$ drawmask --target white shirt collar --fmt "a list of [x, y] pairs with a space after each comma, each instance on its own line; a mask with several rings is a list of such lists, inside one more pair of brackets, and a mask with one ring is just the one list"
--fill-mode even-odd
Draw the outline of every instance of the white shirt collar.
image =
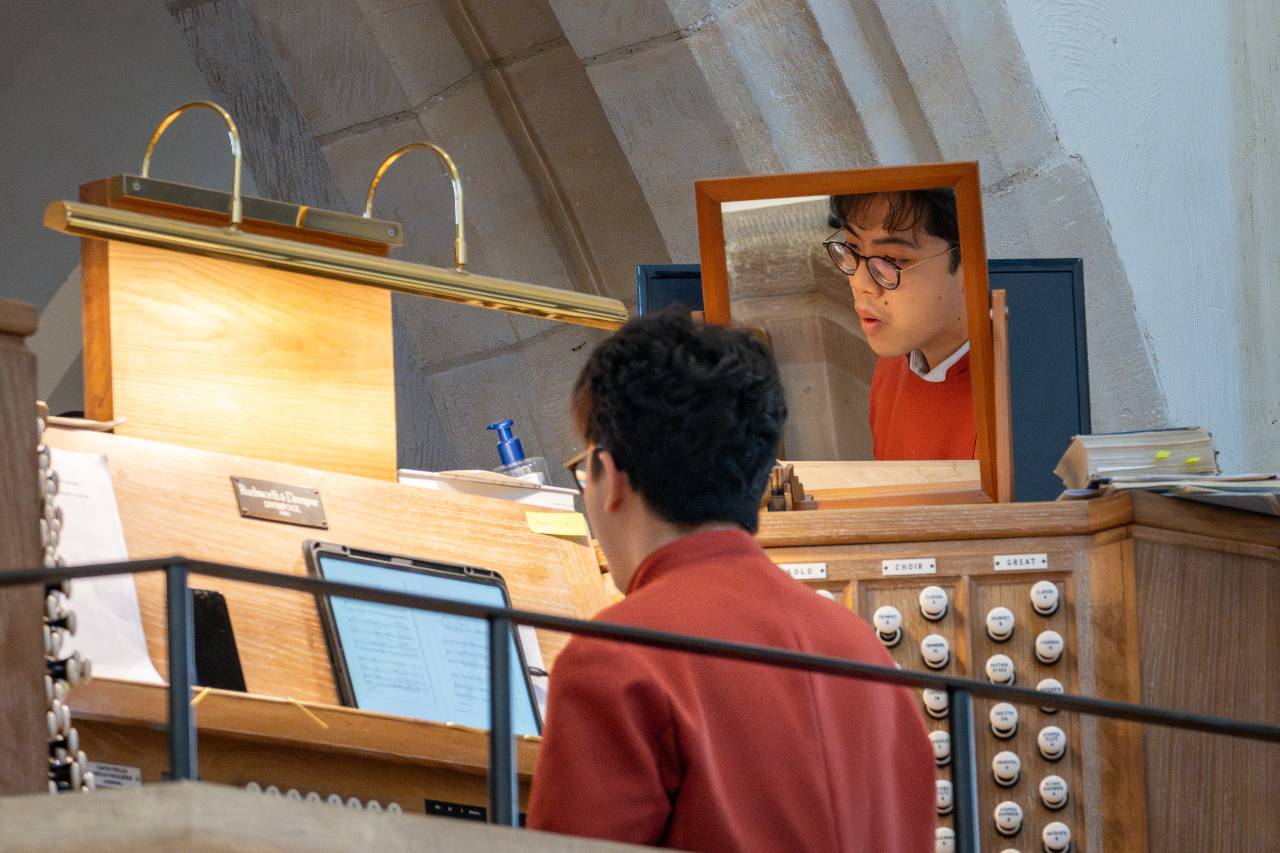
[[967, 339], [954, 353], [931, 369], [927, 369], [927, 365], [923, 354], [918, 350], [911, 351], [909, 358], [909, 366], [912, 372], [925, 381], [935, 383], [940, 383], [946, 380], [949, 368], [969, 352], [970, 344]]

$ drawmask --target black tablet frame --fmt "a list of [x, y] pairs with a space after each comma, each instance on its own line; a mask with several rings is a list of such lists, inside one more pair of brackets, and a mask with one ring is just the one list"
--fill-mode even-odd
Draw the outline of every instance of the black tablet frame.
[[[510, 607], [510, 597], [503, 576], [494, 570], [467, 565], [353, 547], [308, 539], [303, 542], [304, 559], [309, 576], [325, 580], [319, 557], [326, 555], [349, 561], [418, 574], [462, 578], [468, 581], [498, 586], [505, 606]], [[317, 606], [341, 703], [345, 707], [359, 708], [329, 596], [316, 595]], [[538, 732], [542, 731], [543, 721], [518, 632], [513, 626], [512, 637], [521, 673]]]

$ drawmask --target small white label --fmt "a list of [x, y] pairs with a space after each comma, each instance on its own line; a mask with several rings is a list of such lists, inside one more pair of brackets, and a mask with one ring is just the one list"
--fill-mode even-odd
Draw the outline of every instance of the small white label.
[[933, 575], [937, 573], [937, 563], [935, 558], [916, 558], [914, 559], [894, 559], [882, 561], [882, 570], [883, 576]]
[[125, 788], [140, 787], [142, 783], [141, 769], [137, 767], [90, 761], [85, 769], [94, 773], [96, 788]]
[[995, 555], [994, 560], [994, 571], [1024, 571], [1042, 569], [1047, 569], [1049, 565], [1047, 554], [1017, 554], [1015, 555]]
[[827, 563], [779, 563], [779, 567], [793, 578], [801, 581], [810, 580], [822, 580], [828, 578]]

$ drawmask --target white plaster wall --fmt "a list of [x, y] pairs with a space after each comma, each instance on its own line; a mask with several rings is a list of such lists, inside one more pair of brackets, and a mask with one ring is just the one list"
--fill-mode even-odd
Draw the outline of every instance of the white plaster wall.
[[[1133, 292], [1139, 324], [1148, 340], [1157, 378], [1167, 403], [1170, 425], [1203, 426], [1214, 433], [1224, 470], [1241, 470], [1262, 462], [1246, 453], [1244, 388], [1240, 341], [1244, 288], [1277, 285], [1243, 280], [1235, 195], [1232, 177], [1234, 139], [1231, 0], [1007, 0], [1008, 9], [1034, 78], [1067, 154], [1081, 157], [1094, 182]], [[1107, 312], [1106, 305], [1088, 304], [1087, 312]]]

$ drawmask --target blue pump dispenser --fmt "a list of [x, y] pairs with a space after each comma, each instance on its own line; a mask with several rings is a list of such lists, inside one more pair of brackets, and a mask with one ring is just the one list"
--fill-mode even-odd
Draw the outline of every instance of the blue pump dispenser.
[[485, 429], [497, 431], [499, 440], [496, 446], [503, 466], [523, 461], [525, 457], [522, 444], [520, 438], [512, 434], [513, 420], [509, 418], [489, 425]]
[[485, 428], [497, 432], [499, 440], [496, 446], [502, 463], [495, 471], [514, 477], [546, 485], [551, 483], [545, 460], [541, 457], [526, 458], [520, 438], [512, 434], [513, 420], [509, 418], [489, 425]]

